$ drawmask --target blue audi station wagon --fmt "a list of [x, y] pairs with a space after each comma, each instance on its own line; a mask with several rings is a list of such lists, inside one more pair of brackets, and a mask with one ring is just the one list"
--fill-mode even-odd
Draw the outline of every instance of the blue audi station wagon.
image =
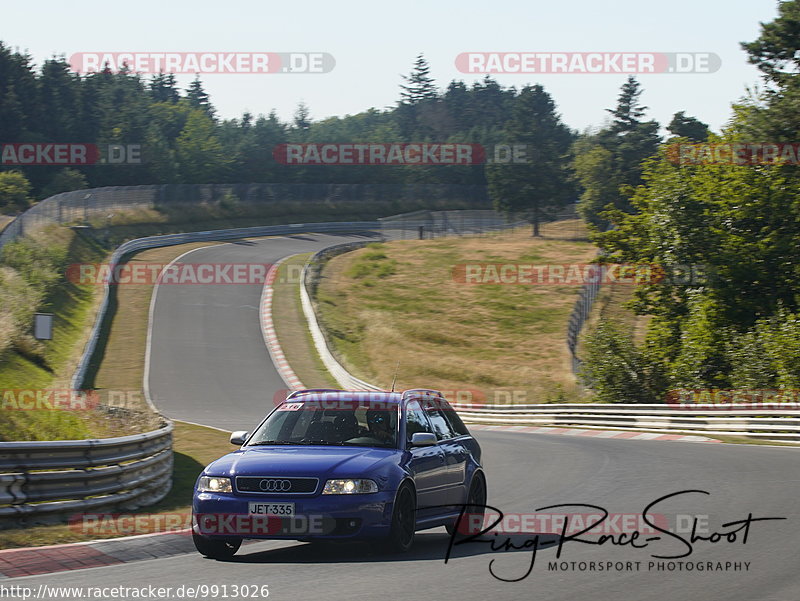
[[481, 463], [481, 447], [440, 392], [421, 388], [397, 392], [372, 392], [314, 389], [293, 392], [251, 432], [233, 432], [231, 442], [242, 447], [208, 465], [197, 480], [193, 501], [193, 539], [199, 553], [219, 560], [235, 555], [243, 539], [330, 540], [372, 539], [382, 541], [388, 550], [403, 552], [411, 548], [416, 531], [443, 526], [452, 534], [466, 506], [471, 516], [483, 513], [487, 492], [486, 478]]

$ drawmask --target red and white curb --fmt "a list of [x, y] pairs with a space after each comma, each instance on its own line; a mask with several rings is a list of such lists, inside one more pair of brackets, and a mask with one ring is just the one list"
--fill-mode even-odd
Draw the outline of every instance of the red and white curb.
[[185, 554], [195, 551], [190, 529], [175, 531], [147, 534], [110, 539], [27, 548], [0, 550], [0, 582], [7, 579], [121, 564], [139, 560]]
[[275, 367], [290, 390], [304, 389], [305, 387], [294, 372], [286, 359], [279, 342], [275, 330], [272, 315], [272, 302], [274, 291], [273, 284], [277, 276], [278, 269], [285, 258], [272, 265], [267, 275], [260, 302], [260, 321], [263, 338]]
[[692, 435], [666, 434], [630, 431], [598, 430], [571, 428], [547, 427], [532, 427], [517, 425], [503, 425], [469, 424], [470, 429], [477, 430], [560, 435], [611, 439], [643, 440], [654, 441], [667, 441], [717, 443], [722, 441], [702, 436]]

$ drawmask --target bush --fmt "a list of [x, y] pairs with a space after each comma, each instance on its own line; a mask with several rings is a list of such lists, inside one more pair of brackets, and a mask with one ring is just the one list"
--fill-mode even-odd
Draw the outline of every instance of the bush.
[[742, 333], [730, 332], [726, 352], [731, 367], [730, 386], [737, 388], [796, 388], [800, 386], [800, 317], [782, 309], [769, 318], [759, 320], [753, 328]]
[[586, 335], [584, 339], [585, 356], [581, 374], [584, 379], [593, 388], [597, 401], [611, 403], [663, 403], [666, 389], [666, 382], [662, 369], [658, 363], [650, 359], [647, 354], [634, 345], [629, 332], [620, 323], [610, 320], [603, 320], [594, 331]]
[[22, 173], [17, 171], [0, 172], [0, 213], [7, 214], [15, 214], [25, 210], [33, 203], [30, 197], [31, 185]]
[[30, 237], [24, 237], [5, 245], [0, 256], [0, 327], [0, 354], [12, 346], [21, 345], [28, 348], [23, 339], [32, 322], [33, 314], [60, 280], [66, 264], [68, 254], [67, 241], [60, 239], [50, 239], [47, 230]]

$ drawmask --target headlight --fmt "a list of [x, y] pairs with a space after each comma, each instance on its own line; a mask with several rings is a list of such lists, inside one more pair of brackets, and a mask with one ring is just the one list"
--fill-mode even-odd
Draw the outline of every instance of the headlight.
[[333, 480], [328, 480], [325, 485], [322, 494], [359, 494], [374, 493], [378, 491], [378, 486], [373, 480], [367, 479], [337, 479]]
[[202, 476], [199, 481], [197, 488], [198, 492], [207, 492], [230, 493], [232, 492], [232, 487], [230, 478], [222, 477], [214, 477]]

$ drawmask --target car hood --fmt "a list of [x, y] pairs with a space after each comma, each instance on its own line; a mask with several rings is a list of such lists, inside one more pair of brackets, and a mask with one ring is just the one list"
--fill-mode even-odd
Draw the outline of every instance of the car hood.
[[331, 477], [353, 477], [375, 475], [394, 464], [400, 453], [397, 449], [387, 449], [352, 447], [313, 446], [287, 446], [283, 447], [250, 447], [231, 453], [210, 464], [206, 469], [206, 473], [218, 476], [303, 476], [324, 478]]

